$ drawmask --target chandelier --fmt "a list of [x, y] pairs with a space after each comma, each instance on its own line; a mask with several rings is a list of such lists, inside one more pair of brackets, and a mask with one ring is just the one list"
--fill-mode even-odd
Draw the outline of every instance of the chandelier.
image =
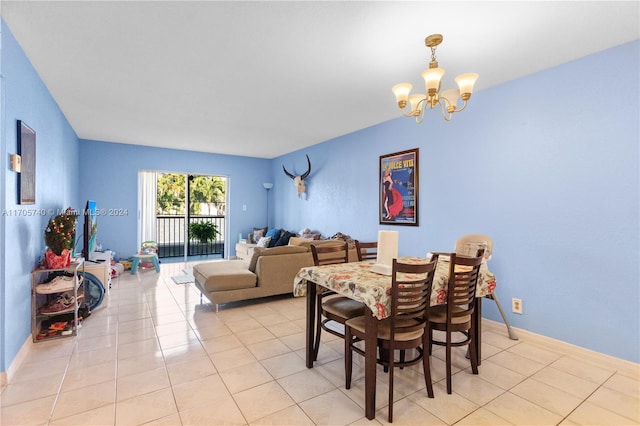
[[[393, 86], [392, 90], [395, 96], [399, 107], [405, 117], [414, 117], [418, 125], [423, 121], [427, 107], [433, 109], [439, 104], [443, 118], [447, 121], [451, 120], [454, 112], [459, 112], [465, 109], [473, 91], [473, 87], [479, 75], [474, 73], [461, 74], [454, 79], [458, 85], [458, 89], [451, 89], [440, 92], [440, 80], [445, 73], [444, 69], [439, 68], [435, 53], [437, 47], [442, 41], [444, 37], [440, 34], [432, 34], [425, 39], [425, 45], [431, 49], [431, 60], [428, 68], [421, 73], [426, 85], [426, 93], [410, 94], [413, 85], [406, 83], [401, 83]], [[459, 97], [464, 102], [458, 109], [458, 101]], [[411, 109], [406, 113], [407, 101]]]

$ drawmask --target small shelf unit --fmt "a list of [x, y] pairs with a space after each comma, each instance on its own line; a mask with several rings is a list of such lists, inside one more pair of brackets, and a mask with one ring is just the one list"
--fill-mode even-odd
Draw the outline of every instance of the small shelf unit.
[[79, 308], [84, 297], [84, 290], [82, 274], [78, 274], [84, 263], [83, 258], [75, 258], [68, 267], [56, 269], [47, 269], [38, 265], [32, 272], [32, 287], [31, 291], [32, 311], [32, 340], [36, 342], [77, 335], [79, 322]]

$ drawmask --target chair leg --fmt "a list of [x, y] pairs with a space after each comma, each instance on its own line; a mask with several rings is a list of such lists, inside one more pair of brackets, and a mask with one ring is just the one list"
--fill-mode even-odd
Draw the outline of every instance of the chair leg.
[[446, 334], [446, 344], [445, 348], [446, 356], [446, 379], [447, 393], [450, 394], [452, 393], [452, 370], [451, 365], [452, 361], [451, 352], [451, 330], [447, 329]]
[[486, 296], [486, 297], [492, 300], [496, 303], [496, 305], [507, 328], [509, 338], [512, 340], [518, 340], [518, 336], [516, 334], [512, 329], [508, 320], [502, 308], [496, 293], [495, 294], [495, 291]]
[[468, 351], [471, 356], [469, 357], [471, 361], [471, 372], [474, 374], [478, 374], [478, 352], [476, 346], [476, 342], [473, 336], [475, 336], [474, 329], [475, 325], [472, 325], [469, 331], [469, 335], [471, 339], [469, 342], [469, 346]]
[[345, 388], [349, 390], [351, 386], [352, 372], [352, 352], [351, 345], [352, 341], [351, 328], [345, 324], [344, 332], [345, 350]]
[[391, 423], [393, 422], [393, 402], [394, 380], [394, 375], [395, 351], [392, 346], [388, 351], [389, 357], [389, 398], [388, 405], [389, 403], [388, 412], [388, 422]]
[[468, 347], [469, 348], [471, 365], [473, 374], [478, 374], [478, 365], [477, 352], [475, 344], [475, 342], [472, 337]]
[[315, 340], [313, 350], [313, 360], [316, 361], [318, 356], [320, 343], [320, 339], [322, 328], [321, 326], [322, 322], [322, 316], [321, 312], [322, 304], [322, 298], [319, 294], [317, 297], [316, 316], [316, 325]]
[[428, 332], [429, 338], [428, 355], [430, 356], [432, 355], [433, 337], [433, 329], [430, 327], [429, 326]]
[[[430, 347], [431, 341], [427, 337], [426, 342], [423, 338], [423, 346], [422, 350], [423, 360], [423, 368], [425, 381], [427, 392], [429, 398], [434, 398], [434, 394], [430, 370], [430, 361], [428, 353], [427, 348]], [[425, 332], [425, 337], [428, 336]]]
[[389, 351], [381, 346], [378, 347], [379, 359], [384, 363], [383, 367], [383, 371], [386, 373], [390, 372], [389, 371], [389, 366], [388, 362], [389, 358]]

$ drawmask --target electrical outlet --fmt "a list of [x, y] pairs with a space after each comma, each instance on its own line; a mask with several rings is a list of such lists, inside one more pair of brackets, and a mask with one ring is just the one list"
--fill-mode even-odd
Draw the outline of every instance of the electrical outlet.
[[523, 312], [523, 307], [522, 300], [517, 298], [512, 298], [512, 311], [513, 313], [522, 314]]

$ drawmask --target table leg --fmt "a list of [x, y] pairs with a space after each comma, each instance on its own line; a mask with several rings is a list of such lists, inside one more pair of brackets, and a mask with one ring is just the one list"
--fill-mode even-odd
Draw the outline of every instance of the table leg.
[[372, 311], [367, 307], [365, 310], [365, 414], [367, 419], [371, 420], [375, 418], [376, 384], [376, 370], [377, 348], [377, 336], [378, 320], [373, 315]]
[[315, 318], [316, 314], [315, 312], [317, 301], [316, 303], [317, 293], [316, 284], [307, 280], [307, 293], [306, 298], [307, 306], [306, 313], [307, 317], [306, 332], [306, 368], [313, 368], [314, 355], [313, 350], [315, 335]]

